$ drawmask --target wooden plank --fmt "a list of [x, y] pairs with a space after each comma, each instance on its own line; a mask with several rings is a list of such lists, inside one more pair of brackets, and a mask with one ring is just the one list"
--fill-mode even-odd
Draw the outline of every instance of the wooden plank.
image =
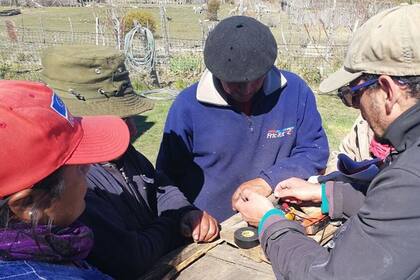
[[208, 280], [219, 279], [234, 280], [232, 279], [251, 280], [274, 280], [275, 278], [274, 274], [270, 265], [263, 263], [256, 263], [239, 255], [239, 249], [230, 246], [226, 243], [222, 243], [208, 252], [206, 255], [198, 260], [185, 270], [178, 275], [176, 279], [179, 280]]
[[[239, 213], [229, 219], [224, 223], [222, 223], [221, 238], [225, 241], [233, 246], [237, 247], [234, 241], [234, 231], [239, 228], [247, 226], [247, 223], [243, 221]], [[333, 235], [337, 229], [337, 227], [329, 224], [321, 230], [312, 235], [307, 236], [311, 238], [322, 245], [326, 244], [330, 240], [332, 239]], [[240, 254], [256, 262], [256, 263], [263, 262], [270, 263], [266, 257], [261, 247], [257, 245], [257, 247], [250, 249], [240, 249]], [[317, 215], [320, 211], [319, 207], [305, 207], [303, 211], [311, 213], [306, 215]]]
[[184, 246], [169, 253], [159, 260], [157, 264], [155, 264], [151, 270], [139, 279], [140, 280], [168, 279], [170, 279], [180, 271], [212, 249], [223, 241], [221, 238], [213, 242], [200, 244], [195, 243]]
[[237, 246], [234, 241], [234, 233], [237, 229], [248, 226], [246, 225], [248, 224], [244, 221], [243, 221], [241, 216], [239, 213], [234, 215], [225, 221], [221, 223], [220, 239], [221, 238], [222, 239], [233, 246], [237, 247]]
[[[261, 247], [259, 246], [246, 250], [237, 248], [234, 242], [234, 230], [248, 225], [243, 221], [239, 212], [221, 224], [222, 229], [220, 234], [221, 238], [211, 243], [197, 244], [190, 244], [174, 251], [165, 256], [145, 275], [140, 280], [165, 279], [171, 279], [178, 274], [183, 275], [191, 275], [192, 271], [202, 271], [199, 275], [203, 276], [203, 270], [206, 277], [211, 263], [215, 265], [216, 272], [211, 278], [176, 278], [179, 279], [229, 279], [230, 275], [235, 279], [249, 279], [234, 272], [241, 273], [248, 275], [253, 275], [250, 279], [262, 279], [259, 274], [264, 273], [272, 274], [272, 269]], [[309, 236], [322, 245], [329, 241], [338, 227], [330, 224], [326, 227], [314, 235]], [[311, 209], [312, 214], [320, 209]], [[257, 275], [251, 271], [258, 271]], [[182, 271], [187, 267], [187, 271]], [[226, 273], [226, 278], [222, 273]]]
[[[271, 274], [272, 272], [271, 265], [267, 263], [261, 262], [257, 262], [241, 254], [242, 250], [231, 246], [226, 243], [223, 243], [213, 249], [206, 254], [220, 259], [229, 262], [233, 262], [241, 266], [248, 267], [248, 268]], [[255, 249], [260, 247], [258, 245]]]

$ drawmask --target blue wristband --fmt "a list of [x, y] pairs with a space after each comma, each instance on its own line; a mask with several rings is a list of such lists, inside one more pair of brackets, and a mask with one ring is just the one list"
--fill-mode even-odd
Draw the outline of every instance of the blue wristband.
[[283, 218], [285, 217], [285, 213], [281, 210], [276, 208], [273, 208], [266, 212], [260, 221], [258, 227], [258, 233], [259, 235], [263, 227], [265, 222], [269, 217], [273, 215], [277, 215]]
[[325, 214], [329, 213], [329, 204], [328, 199], [326, 193], [326, 183], [321, 183], [321, 210], [322, 214]]

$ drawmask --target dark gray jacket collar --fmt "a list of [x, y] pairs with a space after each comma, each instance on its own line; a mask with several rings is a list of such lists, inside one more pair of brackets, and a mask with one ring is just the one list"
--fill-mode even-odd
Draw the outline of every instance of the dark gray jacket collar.
[[390, 125], [385, 133], [384, 138], [390, 142], [397, 152], [401, 152], [412, 145], [420, 139], [420, 101], [401, 115]]

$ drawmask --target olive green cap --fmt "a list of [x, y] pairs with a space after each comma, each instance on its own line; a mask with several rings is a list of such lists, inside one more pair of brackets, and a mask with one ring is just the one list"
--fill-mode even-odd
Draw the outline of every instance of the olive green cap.
[[420, 75], [420, 4], [409, 5], [407, 4], [402, 4], [398, 6], [384, 11], [372, 17], [356, 31], [349, 46], [343, 67], [339, 70], [331, 75], [321, 83], [319, 88], [321, 92], [329, 92], [337, 89], [360, 77], [363, 73], [374, 74], [384, 74], [394, 76], [415, 76]]
[[74, 115], [116, 115], [122, 117], [128, 117], [153, 109], [153, 103], [149, 100], [135, 93], [130, 82], [129, 75], [124, 63], [125, 57], [122, 53], [112, 48], [106, 47], [86, 45], [80, 46], [74, 45], [59, 46], [51, 47], [44, 50], [41, 59], [43, 69], [41, 72], [41, 80], [55, 90]]

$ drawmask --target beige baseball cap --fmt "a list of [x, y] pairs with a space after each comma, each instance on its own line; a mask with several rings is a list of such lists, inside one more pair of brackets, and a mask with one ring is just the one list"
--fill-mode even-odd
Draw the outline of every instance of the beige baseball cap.
[[320, 84], [319, 90], [324, 93], [333, 91], [349, 83], [359, 77], [364, 73], [375, 74], [385, 74], [395, 76], [403, 76], [420, 75], [420, 4], [409, 5], [407, 4], [402, 4], [398, 6], [381, 12], [371, 18], [356, 31], [350, 44], [345, 58], [343, 67], [336, 72], [332, 74]]

